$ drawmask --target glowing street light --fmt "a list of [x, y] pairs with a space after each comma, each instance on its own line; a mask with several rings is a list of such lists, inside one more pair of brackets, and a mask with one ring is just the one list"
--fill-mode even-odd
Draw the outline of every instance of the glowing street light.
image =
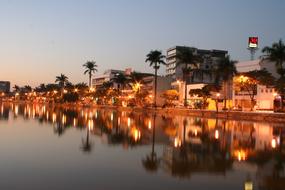
[[90, 92], [94, 92], [96, 90], [92, 87], [90, 87], [89, 90]]

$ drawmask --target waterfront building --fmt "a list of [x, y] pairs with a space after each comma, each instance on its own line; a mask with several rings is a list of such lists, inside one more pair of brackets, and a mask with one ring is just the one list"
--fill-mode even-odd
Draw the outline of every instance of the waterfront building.
[[[166, 74], [167, 76], [171, 76], [174, 80], [182, 80], [183, 76], [182, 69], [184, 65], [177, 65], [178, 61], [176, 58], [176, 56], [178, 52], [183, 50], [184, 49], [188, 49], [192, 50], [194, 55], [198, 55], [202, 58], [202, 62], [197, 64], [198, 69], [208, 71], [212, 70], [220, 59], [225, 57], [228, 53], [227, 51], [223, 50], [217, 50], [213, 49], [211, 50], [199, 49], [192, 47], [180, 46], [177, 46], [170, 48], [167, 50], [166, 57]], [[187, 84], [190, 83], [211, 83], [213, 79], [206, 74], [204, 73], [194, 73], [193, 77], [189, 78], [188, 76], [187, 80]]]
[[[191, 47], [181, 46], [176, 46], [167, 50], [166, 61], [166, 75], [172, 78], [172, 88], [176, 89], [179, 93], [179, 100], [182, 105], [185, 95], [184, 88], [185, 90], [185, 81], [187, 85], [187, 90], [186, 97], [187, 95], [188, 105], [194, 107], [194, 103], [201, 101], [201, 98], [194, 96], [189, 96], [189, 91], [192, 89], [200, 89], [208, 84], [213, 84], [215, 81], [215, 77], [212, 72], [217, 65], [219, 61], [223, 58], [225, 58], [228, 52], [224, 50], [219, 50], [213, 49], [211, 50], [199, 49]], [[188, 49], [192, 50], [194, 55], [199, 55], [202, 59], [201, 63], [197, 63], [197, 68], [194, 69], [191, 75], [186, 78], [186, 82], [183, 78], [182, 70], [185, 65], [177, 65], [178, 61], [176, 58], [177, 53], [184, 49]], [[226, 92], [227, 99], [232, 99], [232, 85], [228, 84], [225, 90], [223, 88], [220, 93], [220, 99], [224, 97], [223, 93]], [[215, 106], [208, 106], [212, 108], [210, 109], [215, 109]], [[209, 105], [215, 104], [213, 100]]]
[[[162, 94], [167, 90], [171, 89], [171, 81], [172, 81], [171, 77], [167, 76], [157, 76], [157, 91], [156, 102], [157, 106], [163, 106], [165, 102], [166, 101], [162, 98]], [[150, 97], [154, 98], [155, 86], [155, 80], [154, 82], [155, 77], [153, 76], [147, 76], [143, 78], [142, 83], [145, 85], [142, 85], [142, 90], [145, 90], [149, 92], [150, 96]]]
[[0, 81], [0, 92], [9, 93], [10, 91], [10, 82], [8, 81]]
[[[277, 97], [276, 96], [278, 95], [274, 88], [269, 86], [260, 85], [256, 85], [256, 89], [254, 93], [254, 97], [256, 102], [256, 104], [254, 108], [256, 110], [273, 110], [274, 108], [274, 102]], [[265, 69], [269, 72], [275, 77], [279, 77], [280, 76], [276, 73], [275, 64], [271, 62], [257, 59], [258, 60], [246, 61], [236, 63], [236, 67], [238, 72], [241, 73], [256, 70], [260, 70]], [[248, 94], [248, 93], [243, 91], [239, 92], [233, 90], [233, 98], [234, 106], [237, 108], [241, 108], [244, 110], [249, 110], [251, 106], [250, 98]], [[234, 80], [236, 80], [236, 76]]]
[[[96, 75], [92, 80], [92, 87], [96, 89], [97, 88], [101, 87], [104, 83], [109, 82], [111, 82], [113, 78], [114, 79], [117, 74], [123, 74], [129, 69], [126, 69], [126, 71], [112, 69], [106, 70], [103, 74], [99, 75]], [[118, 84], [113, 83], [113, 87], [116, 88], [118, 88]]]

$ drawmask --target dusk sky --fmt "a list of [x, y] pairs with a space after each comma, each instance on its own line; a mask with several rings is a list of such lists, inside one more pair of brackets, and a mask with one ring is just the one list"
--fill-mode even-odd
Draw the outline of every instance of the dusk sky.
[[[219, 49], [228, 50], [233, 60], [248, 60], [250, 56], [247, 47], [247, 40], [249, 36], [258, 36], [261, 48], [280, 39], [285, 40], [285, 28], [284, 19], [285, 1], [279, 0], [238, 0], [198, 0], [93, 0], [0, 0], [0, 80], [11, 80], [12, 86], [16, 84], [21, 85], [29, 84], [33, 86], [43, 83], [53, 83], [56, 76], [62, 73], [68, 76], [71, 82], [88, 82], [88, 77], [83, 74], [83, 64], [88, 60], [96, 60], [100, 74], [107, 69], [124, 69], [130, 67], [138, 71], [154, 72], [145, 62], [145, 56], [151, 49], [160, 49], [165, 55], [165, 50], [176, 45], [192, 46], [203, 49]], [[162, 67], [159, 73], [164, 74], [166, 68]], [[260, 56], [260, 50], [256, 56]]]

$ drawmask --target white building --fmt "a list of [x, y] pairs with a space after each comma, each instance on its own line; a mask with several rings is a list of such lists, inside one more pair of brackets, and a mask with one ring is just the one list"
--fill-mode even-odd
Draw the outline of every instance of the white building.
[[[105, 82], [111, 82], [114, 77], [115, 79], [116, 74], [126, 74], [124, 73], [129, 72], [130, 69], [126, 69], [125, 71], [120, 70], [108, 69], [110, 70], [106, 70], [103, 74], [99, 75], [95, 75], [95, 76], [92, 80], [92, 87], [96, 89], [97, 88], [101, 87]], [[118, 86], [118, 84], [114, 84], [116, 83], [112, 84], [115, 85], [112, 87], [117, 88]]]
[[[277, 93], [276, 92], [273, 87], [268, 87], [261, 85], [257, 85], [256, 91], [254, 97], [256, 102], [255, 109], [256, 110], [273, 110], [275, 97]], [[260, 70], [265, 69], [273, 75], [273, 76], [278, 77], [278, 75], [276, 72], [275, 68], [275, 64], [271, 62], [258, 60], [252, 60], [254, 61], [250, 61], [238, 62], [236, 65], [237, 71], [243, 73], [241, 72], [246, 72], [256, 70]], [[241, 107], [245, 109], [246, 110], [250, 109], [250, 99], [249, 95], [246, 95], [246, 92], [242, 92], [236, 93], [233, 90], [233, 94], [234, 106], [237, 107]]]

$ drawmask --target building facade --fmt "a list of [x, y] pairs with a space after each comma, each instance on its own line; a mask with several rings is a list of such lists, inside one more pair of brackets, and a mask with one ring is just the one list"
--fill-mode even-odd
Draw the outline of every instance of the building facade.
[[[109, 82], [111, 82], [113, 78], [114, 79], [117, 74], [123, 74], [127, 71], [129, 70], [127, 68], [126, 71], [110, 69], [108, 70], [106, 70], [103, 74], [95, 76], [92, 80], [92, 87], [96, 89], [97, 88], [101, 87], [104, 83]], [[116, 88], [117, 88], [117, 84], [113, 84], [113, 87]]]
[[[274, 102], [276, 98], [277, 93], [273, 87], [271, 87], [260, 85], [256, 85], [256, 89], [254, 93], [255, 105], [254, 109], [257, 110], [273, 110], [274, 108]], [[275, 64], [271, 62], [260, 60], [254, 60], [250, 61], [238, 62], [236, 65], [237, 71], [240, 73], [257, 70], [260, 70], [265, 69], [272, 74], [275, 78], [279, 77], [277, 73], [276, 74]], [[234, 106], [237, 108], [241, 108], [245, 110], [249, 110], [251, 106], [250, 98], [247, 92], [242, 92], [244, 91], [238, 92], [234, 90], [233, 91], [233, 98]]]
[[[182, 80], [183, 78], [182, 67], [183, 69], [184, 65], [178, 65], [178, 60], [176, 59], [176, 55], [181, 51], [184, 49], [188, 49], [192, 50], [194, 55], [200, 56], [202, 58], [202, 62], [197, 64], [198, 69], [196, 70], [210, 71], [215, 67], [217, 63], [220, 59], [225, 57], [228, 53], [227, 51], [221, 50], [209, 50], [199, 49], [191, 47], [181, 46], [176, 46], [168, 49], [166, 55], [166, 74], [167, 76], [171, 76], [174, 80]], [[211, 83], [213, 80], [213, 78], [206, 74], [201, 72], [197, 73], [194, 72], [191, 78], [187, 78], [187, 84], [192, 83]]]
[[[215, 77], [212, 71], [216, 68], [218, 64], [221, 59], [227, 56], [228, 52], [224, 50], [214, 50], [216, 49], [211, 50], [199, 49], [191, 47], [181, 46], [176, 46], [167, 50], [166, 61], [166, 75], [173, 79], [172, 84], [172, 88], [176, 89], [179, 93], [179, 100], [181, 104], [185, 97], [185, 79], [183, 79], [183, 74], [182, 70], [185, 65], [181, 64], [180, 66], [178, 63], [179, 60], [176, 59], [176, 55], [182, 50], [187, 49], [193, 51], [193, 54], [201, 57], [202, 58], [200, 63], [197, 63], [197, 67], [192, 70], [192, 74], [186, 78], [187, 92], [186, 94], [188, 103], [189, 106], [194, 105], [198, 101], [200, 101], [200, 98], [190, 96], [188, 92], [192, 89], [199, 89], [203, 87], [208, 84], [213, 84], [215, 81]], [[223, 96], [226, 96], [226, 99], [232, 99], [232, 85], [228, 84], [224, 89], [221, 90], [221, 94], [220, 98], [223, 98]]]
[[[171, 89], [171, 81], [172, 81], [171, 77], [163, 76], [157, 76], [157, 93], [156, 102], [157, 106], [163, 106], [165, 102], [166, 101], [162, 98], [162, 94], [167, 90]], [[144, 90], [148, 91], [152, 98], [154, 98], [154, 91], [155, 87], [154, 76], [146, 76], [148, 77], [144, 77], [142, 82], [144, 85], [142, 86], [143, 90]]]
[[0, 92], [9, 93], [10, 91], [10, 82], [8, 81], [0, 81]]

